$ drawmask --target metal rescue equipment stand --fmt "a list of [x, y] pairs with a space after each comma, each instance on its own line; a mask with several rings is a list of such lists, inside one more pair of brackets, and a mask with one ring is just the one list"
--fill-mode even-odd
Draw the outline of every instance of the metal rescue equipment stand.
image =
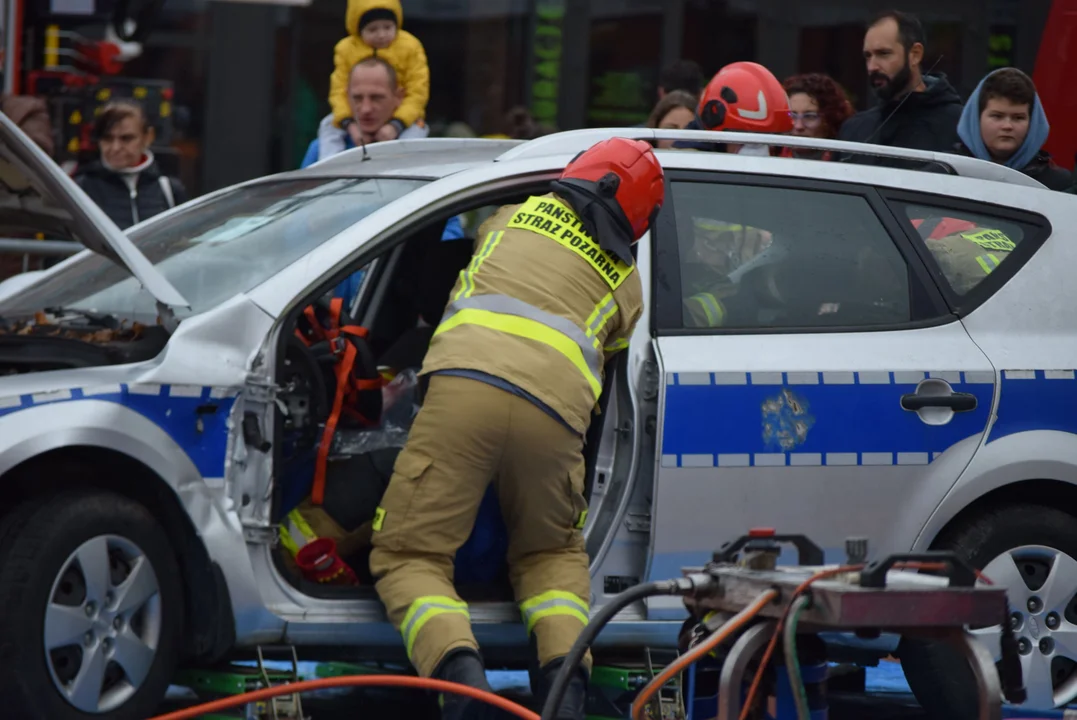
[[[734, 615], [745, 610], [770, 590], [777, 593], [754, 617], [701, 662], [691, 668], [687, 681], [688, 720], [739, 720], [748, 684], [756, 674], [768, 678], [759, 696], [769, 697], [759, 717], [825, 719], [826, 650], [818, 633], [854, 633], [866, 639], [889, 633], [947, 642], [956, 648], [970, 665], [978, 687], [980, 720], [1000, 720], [1003, 697], [1018, 704], [1025, 699], [1017, 645], [1010, 629], [1005, 587], [977, 584], [978, 573], [952, 553], [934, 552], [891, 556], [865, 565], [867, 540], [847, 540], [848, 563], [843, 568], [823, 568], [823, 551], [804, 536], [778, 534], [763, 528], [721, 547], [707, 566], [684, 571], [686, 576], [709, 576], [711, 581], [685, 597], [685, 604], [695, 620], [686, 644], [694, 648]], [[1002, 659], [998, 670], [992, 653], [965, 629], [1002, 625]], [[798, 566], [776, 566], [783, 542], [797, 546]], [[767, 657], [774, 651], [774, 672], [766, 676], [759, 657], [770, 644]]]
[[[188, 688], [204, 699], [213, 699], [238, 695], [255, 690], [299, 682], [299, 661], [294, 647], [257, 647], [257, 664], [253, 666], [232, 665], [214, 669], [181, 671], [174, 681], [175, 685]], [[304, 715], [300, 694], [294, 693], [279, 697], [249, 703], [237, 712], [216, 714], [203, 716], [203, 720], [310, 720]], [[284, 670], [273, 670], [266, 665], [266, 655], [271, 653], [283, 657], [289, 668]]]

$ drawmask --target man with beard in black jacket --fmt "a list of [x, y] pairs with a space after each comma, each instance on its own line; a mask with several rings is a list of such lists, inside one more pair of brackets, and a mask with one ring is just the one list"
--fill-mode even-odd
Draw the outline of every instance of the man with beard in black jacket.
[[[925, 54], [923, 28], [917, 17], [898, 11], [887, 11], [877, 16], [869, 26], [864, 39], [864, 56], [870, 81], [880, 102], [875, 107], [855, 115], [842, 125], [839, 140], [939, 152], [952, 152], [957, 139], [957, 125], [963, 109], [962, 99], [943, 74], [924, 74], [921, 65]], [[843, 159], [862, 164], [875, 164], [897, 167], [908, 167], [909, 163], [898, 160], [858, 155]]]

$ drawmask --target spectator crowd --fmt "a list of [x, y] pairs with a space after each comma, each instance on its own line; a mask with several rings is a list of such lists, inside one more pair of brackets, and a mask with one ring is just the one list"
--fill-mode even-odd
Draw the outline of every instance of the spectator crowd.
[[[1031, 77], [1013, 67], [998, 69], [983, 78], [966, 102], [943, 74], [925, 70], [926, 40], [921, 22], [911, 14], [891, 9], [870, 19], [864, 38], [862, 59], [877, 101], [872, 108], [856, 113], [844, 88], [829, 76], [816, 73], [796, 75], [772, 85], [769, 71], [754, 63], [732, 63], [708, 82], [697, 62], [681, 59], [661, 72], [656, 104], [645, 125], [657, 129], [698, 129], [789, 134], [793, 137], [831, 139], [969, 156], [1019, 170], [1053, 190], [1075, 191], [1072, 174], [1054, 162], [1044, 148], [1051, 128]], [[426, 137], [425, 108], [429, 95], [429, 71], [421, 41], [402, 29], [403, 13], [399, 0], [349, 0], [346, 21], [348, 35], [336, 45], [329, 103], [333, 111], [326, 116], [303, 161], [303, 168], [348, 148], [386, 140]], [[723, 145], [658, 140], [658, 148], [680, 148], [908, 167], [910, 161], [877, 155], [818, 152], [794, 146], [778, 148], [749, 142]], [[525, 108], [514, 108], [506, 115], [504, 133], [492, 137], [530, 139], [555, 130], [535, 123]], [[464, 123], [453, 123], [445, 134], [456, 137], [476, 136]], [[759, 87], [774, 87], [761, 106], [751, 106]], [[749, 97], [733, 97], [738, 86], [751, 93]]]
[[[845, 90], [830, 76], [814, 73], [791, 76], [780, 83], [763, 66], [743, 61], [726, 66], [708, 83], [698, 63], [685, 58], [662, 71], [655, 105], [644, 126], [652, 128], [722, 130], [838, 140], [970, 156], [1021, 171], [1053, 190], [1077, 192], [1071, 172], [1059, 166], [1044, 149], [1051, 127], [1031, 77], [1016, 68], [1004, 67], [987, 74], [965, 102], [944, 74], [925, 70], [926, 40], [922, 24], [912, 15], [891, 9], [869, 20], [863, 42], [863, 62], [877, 102], [869, 109], [856, 113]], [[422, 41], [405, 30], [400, 0], [348, 0], [345, 21], [347, 35], [335, 45], [327, 113], [301, 162], [302, 168], [351, 148], [392, 140], [424, 138], [431, 134], [425, 118], [431, 77]], [[93, 129], [100, 159], [73, 170], [76, 182], [123, 229], [186, 200], [187, 193], [179, 181], [162, 173], [150, 149], [155, 134], [138, 102], [124, 99], [104, 106]], [[879, 155], [818, 152], [794, 145], [782, 148], [753, 143], [746, 137], [745, 143], [727, 144], [657, 141], [656, 146], [908, 167], [909, 161]], [[35, 97], [0, 96], [0, 109], [47, 153], [53, 153], [54, 139], [45, 102]], [[515, 107], [507, 113], [500, 134], [484, 136], [529, 140], [556, 130], [535, 122], [526, 108]], [[465, 123], [452, 123], [443, 133], [456, 138], [477, 136]], [[765, 87], [762, 103], [755, 106], [755, 89]], [[737, 86], [748, 94], [737, 98]]]
[[[708, 103], [736, 104], [738, 100], [709, 96], [734, 87], [737, 72], [757, 75], [750, 87], [766, 87], [766, 79], [757, 76], [770, 73], [754, 63], [735, 63], [722, 70], [703, 90], [703, 75], [692, 61], [681, 61], [664, 72], [658, 102], [647, 123], [648, 127], [729, 130], [788, 134], [798, 137], [830, 139], [969, 156], [1019, 170], [1053, 190], [1075, 191], [1072, 173], [1056, 164], [1044, 149], [1050, 125], [1031, 77], [1014, 67], [999, 68], [982, 79], [966, 103], [943, 74], [923, 71], [926, 40], [918, 18], [900, 11], [886, 11], [872, 19], [865, 34], [863, 59], [878, 102], [865, 112], [855, 112], [844, 89], [834, 79], [822, 74], [795, 75], [781, 83], [784, 92], [766, 98], [770, 106], [766, 117], [743, 119], [742, 114], [724, 113], [718, 121], [707, 122]], [[862, 154], [850, 155], [802, 150], [795, 147], [760, 149], [748, 143], [720, 150], [905, 167], [909, 161]], [[659, 147], [680, 146], [714, 150], [713, 144], [676, 143], [659, 140]]]

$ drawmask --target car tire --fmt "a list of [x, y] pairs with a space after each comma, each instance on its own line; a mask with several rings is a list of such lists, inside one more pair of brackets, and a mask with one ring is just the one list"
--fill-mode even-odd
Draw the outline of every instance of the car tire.
[[140, 720], [155, 714], [174, 675], [183, 628], [184, 600], [178, 565], [167, 534], [145, 507], [123, 496], [101, 491], [63, 493], [15, 507], [0, 522], [0, 663], [0, 692], [6, 717], [64, 720], [93, 716], [105, 720]]
[[[933, 549], [956, 551], [990, 578], [999, 581], [990, 568], [1003, 568], [998, 563], [1008, 556], [1014, 560], [1015, 582], [1006, 582], [1007, 587], [1014, 587], [1016, 581], [1024, 581], [1026, 586], [1008, 594], [1012, 610], [1026, 623], [1033, 618], [1036, 638], [1048, 637], [1044, 620], [1051, 608], [1043, 608], [1037, 615], [1025, 614], [1028, 608], [1015, 608], [1015, 598], [1036, 595], [1037, 584], [1044, 589], [1050, 568], [1066, 566], [1077, 571], [1077, 522], [1073, 516], [1056, 508], [1031, 504], [1021, 504], [990, 509], [948, 531], [935, 542]], [[972, 671], [956, 649], [944, 644], [903, 637], [897, 651], [910, 688], [929, 716], [964, 720], [978, 717], [976, 687]], [[1063, 606], [1070, 620], [1062, 620], [1063, 629], [1077, 633], [1077, 598], [1069, 598]], [[1031, 710], [1048, 710], [1047, 703], [1037, 701], [1031, 691], [1033, 678], [1025, 677], [1025, 685], [1030, 688], [1029, 701], [1020, 707]], [[1076, 664], [1053, 680], [1056, 691], [1061, 680], [1071, 687], [1077, 680], [1071, 673], [1077, 669]], [[1053, 664], [1057, 659], [1040, 664], [1048, 677], [1059, 672]], [[1039, 648], [1033, 638], [1028, 659], [1038, 661]], [[1077, 589], [1077, 577], [1069, 586]], [[1052, 560], [1047, 551], [1057, 553]], [[1016, 634], [1020, 639], [1023, 634], [1019, 629]]]

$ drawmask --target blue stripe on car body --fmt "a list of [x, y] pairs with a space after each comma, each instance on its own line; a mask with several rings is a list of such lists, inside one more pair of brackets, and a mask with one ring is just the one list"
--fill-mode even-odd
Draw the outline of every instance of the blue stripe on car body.
[[[771, 372], [671, 373], [667, 378], [662, 451], [662, 467], [734, 467], [927, 465], [953, 444], [984, 432], [993, 399], [993, 373], [942, 371], [930, 372], [883, 371], [877, 372]], [[948, 424], [935, 426], [925, 424], [916, 413], [901, 408], [901, 395], [914, 393], [920, 381], [930, 378], [944, 379], [957, 391], [977, 396], [977, 408], [970, 412], [956, 413]]]
[[987, 442], [990, 443], [1016, 433], [1038, 430], [1051, 430], [1077, 434], [1077, 380], [1074, 370], [1004, 370], [1002, 374], [999, 405], [996, 420], [991, 429]]
[[[216, 478], [223, 476], [229, 435], [228, 418], [238, 394], [237, 389], [182, 385], [128, 384], [114, 384], [92, 387], [77, 388], [0, 398], [0, 418], [36, 406], [93, 400], [115, 403], [133, 410], [166, 432], [187, 454], [203, 477]], [[206, 412], [211, 405], [216, 409], [211, 412]]]

